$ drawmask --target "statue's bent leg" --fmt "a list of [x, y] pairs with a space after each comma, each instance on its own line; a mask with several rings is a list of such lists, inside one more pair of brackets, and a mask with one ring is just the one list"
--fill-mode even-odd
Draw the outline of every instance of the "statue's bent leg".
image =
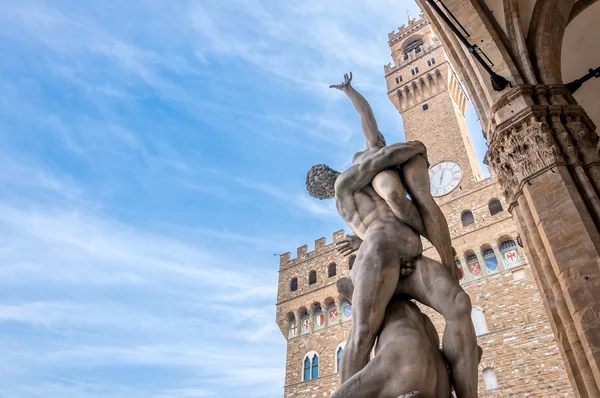
[[375, 190], [386, 202], [396, 217], [403, 223], [410, 226], [420, 234], [426, 237], [428, 236], [423, 225], [423, 221], [418, 209], [412, 201], [406, 197], [407, 193], [404, 187], [398, 171], [396, 170], [384, 170], [376, 175], [371, 184]]
[[439, 253], [442, 263], [447, 267], [455, 267], [450, 234], [447, 222], [441, 210], [431, 194], [427, 163], [423, 156], [416, 156], [406, 162], [402, 168], [403, 172], [403, 178], [409, 193], [416, 203], [422, 217], [427, 237]]
[[477, 398], [478, 366], [478, 353], [477, 340], [471, 318], [471, 300], [447, 268], [438, 262], [426, 257], [422, 256], [416, 260], [415, 270], [412, 275], [399, 282], [399, 291], [408, 295], [439, 312], [445, 318], [446, 322], [443, 338], [443, 345], [444, 355], [449, 363], [456, 392], [458, 398]]
[[394, 231], [390, 231], [384, 226], [371, 226], [366, 238], [361, 247], [352, 270], [352, 279], [354, 286], [352, 301], [352, 324], [341, 361], [340, 377], [343, 383], [366, 366], [377, 335], [383, 323], [386, 308], [395, 291], [399, 278], [399, 258], [396, 247], [391, 243], [395, 241]]

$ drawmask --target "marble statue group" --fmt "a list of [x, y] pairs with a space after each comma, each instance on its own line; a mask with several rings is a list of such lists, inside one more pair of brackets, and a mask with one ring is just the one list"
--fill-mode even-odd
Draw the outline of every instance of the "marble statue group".
[[[372, 110], [365, 98], [351, 86], [351, 72], [342, 84], [330, 86], [347, 94], [360, 115], [367, 148], [355, 154], [350, 168], [341, 174], [325, 165], [316, 165], [308, 172], [306, 183], [310, 195], [320, 199], [335, 198], [337, 211], [354, 233], [336, 244], [338, 251], [346, 256], [358, 250], [352, 273], [352, 278], [338, 281], [339, 294], [352, 303], [352, 324], [340, 365], [341, 387], [333, 394], [333, 398], [375, 397], [388, 398], [449, 398], [453, 389], [458, 398], [477, 398], [478, 365], [480, 354], [471, 317], [471, 301], [459, 284], [460, 270], [456, 267], [447, 221], [431, 195], [426, 148], [419, 140], [388, 145], [379, 129]], [[432, 308], [443, 316], [446, 322], [441, 349], [437, 332], [431, 321], [412, 300]], [[422, 255], [421, 236], [430, 241], [439, 253], [441, 263]], [[369, 359], [375, 345], [374, 359]]]

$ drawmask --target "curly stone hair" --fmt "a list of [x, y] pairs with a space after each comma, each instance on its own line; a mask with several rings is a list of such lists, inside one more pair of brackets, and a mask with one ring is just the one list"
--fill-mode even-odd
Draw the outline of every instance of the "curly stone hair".
[[322, 200], [325, 199], [330, 199], [335, 196], [335, 192], [334, 188], [335, 182], [340, 173], [323, 164], [319, 164], [312, 167], [307, 174], [306, 181], [306, 185], [308, 192], [311, 196]]

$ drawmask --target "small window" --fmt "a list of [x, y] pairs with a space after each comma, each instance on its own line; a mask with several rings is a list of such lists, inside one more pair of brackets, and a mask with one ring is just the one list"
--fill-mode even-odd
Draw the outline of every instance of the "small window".
[[348, 266], [349, 264], [349, 270], [352, 270], [353, 266], [354, 263], [356, 259], [356, 255], [353, 255], [349, 257]]
[[298, 279], [295, 277], [291, 279], [290, 284], [290, 291], [294, 292], [295, 291], [298, 289]]
[[416, 67], [412, 69], [411, 72], [413, 76], [419, 73], [419, 71], [418, 67]]
[[336, 367], [338, 374], [340, 371], [340, 364], [343, 352], [343, 348], [341, 347], [339, 347], [336, 354], [337, 367]]
[[330, 278], [334, 276], [336, 276], [336, 264], [334, 263], [330, 263], [328, 267], [328, 277]]
[[471, 315], [473, 325], [475, 330], [476, 336], [479, 336], [488, 333], [488, 329], [485, 317], [483, 311], [477, 308], [472, 308]]
[[424, 104], [422, 107], [423, 111], [427, 111], [429, 109], [428, 104]]
[[498, 389], [498, 384], [495, 371], [493, 368], [487, 368], [483, 370], [483, 373], [484, 383], [486, 390], [491, 390]]
[[489, 204], [489, 209], [490, 213], [492, 216], [499, 213], [503, 211], [503, 208], [501, 202], [497, 199], [493, 199]]
[[435, 64], [435, 59], [433, 58], [427, 61], [428, 66], [431, 66]]
[[473, 213], [470, 211], [465, 211], [461, 216], [462, 223], [465, 227], [469, 225], [474, 224], [475, 220], [474, 219]]
[[402, 76], [399, 76], [395, 78], [396, 83], [398, 84], [402, 82], [403, 80]]
[[312, 270], [309, 274], [309, 285], [315, 284], [317, 282], [317, 278], [316, 271]]

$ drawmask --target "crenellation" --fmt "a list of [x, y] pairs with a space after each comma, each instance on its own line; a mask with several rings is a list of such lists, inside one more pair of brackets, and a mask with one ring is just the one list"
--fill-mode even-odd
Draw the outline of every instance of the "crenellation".
[[280, 255], [280, 268], [284, 267], [286, 265], [290, 262], [291, 254], [290, 252], [286, 252], [286, 253]]
[[333, 233], [332, 236], [332, 242], [328, 244], [326, 238], [324, 237], [315, 240], [313, 251], [308, 251], [308, 245], [303, 245], [297, 248], [297, 256], [292, 259], [290, 251], [281, 255], [280, 256], [280, 270], [297, 265], [309, 259], [329, 251], [334, 250], [334, 244], [345, 237], [345, 230], [342, 229]]
[[335, 232], [334, 231], [333, 238], [333, 242], [335, 243], [345, 238], [345, 232], [343, 229]]
[[326, 239], [327, 238], [323, 237], [316, 240], [315, 241], [315, 251], [319, 251], [321, 249], [326, 246]]
[[297, 254], [296, 258], [299, 259], [301, 259], [307, 255], [308, 251], [308, 245], [304, 245], [297, 248]]

